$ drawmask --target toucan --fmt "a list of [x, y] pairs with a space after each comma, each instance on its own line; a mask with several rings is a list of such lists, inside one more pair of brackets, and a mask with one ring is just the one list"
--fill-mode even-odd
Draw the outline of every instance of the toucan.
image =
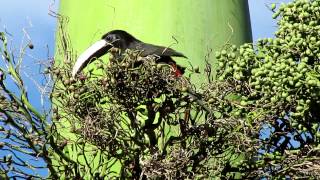
[[101, 40], [98, 41], [92, 45], [81, 54], [76, 61], [72, 71], [72, 76], [74, 77], [85, 67], [91, 62], [107, 53], [113, 47], [117, 48], [121, 50], [121, 52], [125, 52], [126, 49], [134, 50], [138, 50], [141, 57], [145, 57], [151, 55], [155, 55], [159, 57], [156, 62], [159, 63], [165, 63], [170, 65], [173, 67], [175, 75], [178, 77], [182, 76], [185, 70], [185, 68], [179, 65], [171, 58], [172, 56], [179, 57], [187, 58], [185, 55], [170, 48], [151, 44], [145, 43], [139, 40], [132, 35], [127, 32], [123, 30], [112, 30], [102, 36]]

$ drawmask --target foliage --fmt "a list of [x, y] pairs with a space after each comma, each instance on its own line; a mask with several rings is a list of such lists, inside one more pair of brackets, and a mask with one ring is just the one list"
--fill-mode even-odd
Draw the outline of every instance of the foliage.
[[[206, 130], [199, 121], [201, 117], [198, 113], [204, 113], [201, 106], [184, 91], [191, 91], [188, 80], [184, 78], [177, 78], [169, 65], [156, 63], [157, 57], [151, 56], [143, 58], [139, 56], [139, 52], [126, 51], [118, 58], [111, 57], [108, 64], [99, 60], [95, 67], [76, 79], [70, 78], [70, 69], [53, 68], [56, 75], [56, 84], [53, 96], [57, 99], [56, 121], [61, 121], [61, 127], [67, 122], [78, 136], [76, 137], [83, 142], [88, 142], [96, 146], [104, 156], [109, 157], [109, 163], [118, 162], [121, 166], [121, 171], [115, 176], [136, 178], [140, 177], [160, 177], [175, 178], [192, 177], [197, 170], [197, 164], [193, 169], [192, 165], [201, 162], [197, 159], [203, 154], [199, 154], [199, 148], [207, 148], [200, 139], [193, 137], [201, 134], [201, 129]], [[190, 114], [190, 109], [199, 109], [194, 116]], [[115, 175], [104, 173], [109, 179]], [[177, 165], [186, 171], [177, 171]], [[113, 53], [118, 53], [116, 49], [112, 49]], [[109, 168], [104, 171], [110, 172]], [[92, 154], [83, 154], [89, 156]]]
[[49, 150], [48, 145], [57, 150], [54, 139], [50, 133], [49, 128], [48, 114], [39, 113], [30, 102], [28, 97], [28, 93], [21, 75], [21, 66], [26, 48], [31, 48], [30, 45], [26, 45], [22, 48], [20, 56], [13, 54], [8, 47], [8, 41], [4, 33], [0, 32], [1, 47], [0, 52], [2, 56], [2, 60], [0, 70], [0, 177], [5, 179], [9, 178], [42, 177], [39, 171], [49, 169], [53, 178], [58, 178], [55, 170], [52, 166], [52, 160], [49, 156]]
[[[216, 55], [219, 62], [218, 79], [227, 83], [233, 88], [229, 91], [238, 96], [240, 104], [233, 107], [228, 105], [228, 112], [235, 112], [234, 116], [244, 118], [247, 124], [257, 129], [254, 133], [262, 134], [267, 129], [268, 133], [260, 137], [261, 142], [256, 148], [260, 154], [254, 164], [261, 175], [284, 178], [286, 174], [295, 177], [301, 177], [310, 176], [319, 178], [319, 140], [320, 136], [319, 125], [320, 66], [319, 62], [320, 52], [319, 48], [320, 42], [320, 13], [318, 0], [312, 1], [298, 0], [282, 6], [274, 13], [274, 18], [281, 17], [278, 22], [279, 29], [275, 33], [275, 38], [267, 38], [258, 40], [257, 45], [247, 44], [242, 45], [239, 50], [234, 47], [227, 47]], [[218, 109], [224, 115], [230, 115]], [[217, 100], [213, 100], [216, 108]]]

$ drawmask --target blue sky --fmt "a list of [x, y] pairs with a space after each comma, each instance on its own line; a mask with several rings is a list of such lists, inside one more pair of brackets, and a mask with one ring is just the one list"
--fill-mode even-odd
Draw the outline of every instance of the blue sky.
[[[56, 19], [49, 15], [49, 9], [56, 11], [58, 8], [58, 1], [50, 0], [0, 0], [0, 31], [6, 31], [11, 34], [10, 38], [12, 41], [14, 49], [18, 50], [23, 39], [24, 35], [24, 28], [30, 37], [35, 48], [32, 50], [27, 50], [27, 56], [25, 60], [25, 65], [28, 71], [27, 71], [32, 78], [39, 83], [41, 83], [41, 76], [37, 75], [39, 71], [33, 68], [36, 61], [43, 61], [53, 57], [54, 53], [55, 34], [56, 24]], [[259, 38], [272, 37], [276, 27], [275, 21], [272, 18], [272, 12], [266, 7], [273, 2], [279, 4], [282, 2], [290, 2], [290, 0], [249, 0], [253, 39], [254, 41]], [[30, 94], [30, 98], [36, 103], [40, 100], [39, 92], [32, 80], [27, 81], [28, 91]], [[34, 105], [38, 108], [42, 108], [39, 103]], [[25, 42], [28, 42], [28, 38], [24, 37]]]
[[273, 36], [273, 33], [276, 29], [276, 23], [274, 19], [272, 19], [272, 13], [268, 8], [267, 6], [269, 6], [273, 3], [277, 4], [275, 5], [279, 5], [282, 3], [287, 3], [293, 1], [291, 0], [248, 0], [249, 4], [250, 14], [251, 23], [253, 40], [257, 40], [258, 38], [271, 37]]
[[[42, 76], [39, 76], [39, 70], [35, 63], [46, 61], [48, 58], [52, 58], [54, 54], [54, 41], [56, 25], [56, 18], [49, 15], [49, 9], [56, 11], [58, 8], [58, 3], [53, 0], [0, 0], [0, 31], [5, 31], [9, 33], [8, 39], [12, 44], [12, 49], [16, 52], [20, 50], [21, 42], [28, 43], [29, 41], [28, 36], [30, 37], [31, 41], [34, 46], [34, 50], [28, 49], [26, 51], [26, 57], [24, 60], [24, 69], [28, 77], [29, 78], [23, 78], [27, 81], [26, 85], [29, 93], [29, 98], [34, 100], [35, 102], [39, 102], [40, 98], [39, 90], [36, 88], [38, 83], [42, 83]], [[35, 103], [35, 106], [39, 109], [42, 107], [40, 103]], [[37, 69], [33, 68], [37, 67]]]
[[49, 15], [49, 8], [51, 5], [53, 10], [57, 10], [58, 3], [51, 0], [30, 0], [26, 1], [16, 0], [0, 0], [0, 29], [2, 32], [5, 28], [11, 35], [14, 43], [19, 46], [23, 35], [22, 29], [25, 28], [29, 34], [35, 47], [37, 47], [35, 50], [37, 55], [39, 54], [40, 59], [43, 55], [43, 50], [48, 44], [51, 51], [53, 50], [54, 40], [55, 26], [56, 19]]

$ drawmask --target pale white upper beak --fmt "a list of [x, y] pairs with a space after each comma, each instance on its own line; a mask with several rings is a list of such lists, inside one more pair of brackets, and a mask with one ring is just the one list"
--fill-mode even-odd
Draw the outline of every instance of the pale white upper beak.
[[83, 69], [93, 58], [98, 58], [104, 54], [98, 53], [100, 51], [108, 45], [107, 41], [103, 39], [98, 41], [92, 45], [81, 54], [76, 61], [75, 65], [73, 66], [72, 73], [72, 77], [75, 77], [77, 73]]

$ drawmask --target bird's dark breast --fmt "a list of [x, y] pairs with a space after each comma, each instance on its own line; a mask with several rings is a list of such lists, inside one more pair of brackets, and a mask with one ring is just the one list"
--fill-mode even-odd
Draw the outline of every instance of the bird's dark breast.
[[[135, 42], [131, 42], [127, 48], [130, 49], [141, 51], [140, 54], [140, 56], [145, 57], [151, 55], [155, 55], [159, 57], [156, 62], [158, 63], [162, 63], [171, 65], [174, 69], [175, 74], [179, 77], [184, 74], [185, 70], [185, 68], [179, 65], [173, 60], [171, 56], [182, 57], [187, 58], [183, 54], [176, 51], [170, 48], [166, 47], [160, 46], [144, 43], [140, 41], [133, 41]], [[142, 64], [142, 62], [137, 62], [135, 65], [136, 67]]]

